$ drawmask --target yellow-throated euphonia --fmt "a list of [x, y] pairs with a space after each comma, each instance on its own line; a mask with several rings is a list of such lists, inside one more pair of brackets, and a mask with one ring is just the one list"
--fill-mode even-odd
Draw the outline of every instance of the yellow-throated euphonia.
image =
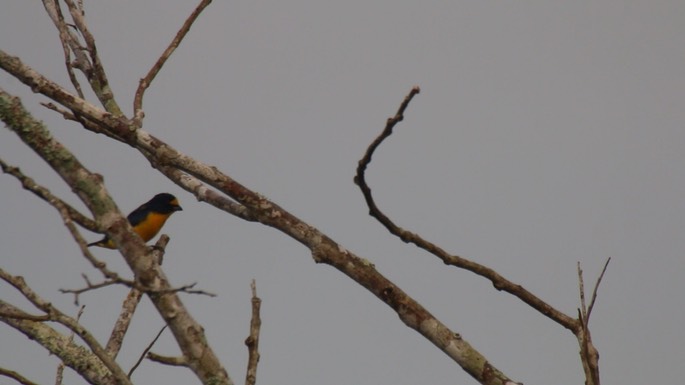
[[[160, 230], [170, 215], [177, 211], [181, 211], [182, 209], [177, 199], [172, 194], [166, 193], [161, 193], [156, 195], [149, 201], [145, 203], [130, 213], [127, 218], [134, 231], [146, 242], [153, 238]], [[112, 240], [106, 236], [101, 240], [87, 245], [90, 246], [97, 246], [112, 249], [116, 248]]]

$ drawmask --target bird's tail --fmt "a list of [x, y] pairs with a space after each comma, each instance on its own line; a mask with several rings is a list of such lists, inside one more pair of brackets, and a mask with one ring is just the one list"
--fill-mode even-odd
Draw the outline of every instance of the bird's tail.
[[100, 240], [92, 243], [87, 244], [87, 247], [95, 246], [100, 247], [111, 249], [114, 249], [115, 247], [112, 241], [107, 238], [104, 238]]

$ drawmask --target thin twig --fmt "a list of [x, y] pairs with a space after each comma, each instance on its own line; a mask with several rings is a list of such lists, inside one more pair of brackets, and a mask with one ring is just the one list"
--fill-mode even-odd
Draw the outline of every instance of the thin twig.
[[395, 115], [389, 118], [383, 131], [369, 146], [359, 163], [354, 181], [359, 187], [364, 197], [371, 216], [375, 218], [392, 234], [400, 238], [403, 242], [410, 243], [438, 257], [446, 264], [465, 269], [490, 280], [495, 288], [510, 293], [541, 313], [559, 324], [575, 333], [579, 330], [580, 326], [576, 320], [551, 306], [530, 292], [520, 285], [508, 280], [492, 269], [462, 257], [448, 253], [438, 246], [424, 239], [419, 235], [406, 230], [398, 226], [377, 207], [370, 188], [365, 179], [365, 173], [374, 153], [380, 144], [391, 135], [395, 125], [403, 120], [405, 110], [415, 95], [421, 91], [415, 86], [404, 99]]
[[201, 295], [212, 297], [216, 297], [217, 294], [202, 290], [197, 290], [193, 289], [197, 284], [197, 282], [185, 285], [179, 287], [159, 290], [157, 289], [143, 289], [146, 293], [153, 294], [157, 294], [182, 293]]
[[8, 164], [2, 159], [0, 157], [0, 167], [4, 173], [8, 174], [16, 178], [21, 184], [24, 189], [28, 190], [48, 203], [59, 210], [61, 209], [66, 211], [69, 217], [75, 221], [81, 226], [91, 231], [98, 231], [98, 227], [94, 220], [87, 217], [61, 199], [55, 196], [46, 188], [38, 184], [31, 178], [22, 173], [19, 168]]
[[245, 344], [248, 348], [248, 364], [246, 374], [245, 385], [255, 385], [256, 381], [257, 368], [260, 357], [259, 349], [259, 339], [261, 324], [260, 312], [261, 300], [257, 295], [256, 286], [256, 281], [253, 279], [251, 283], [252, 298], [251, 302], [252, 306], [252, 315], [250, 325], [250, 333], [245, 342]]
[[601, 273], [598, 278], [596, 283], [594, 287], [590, 303], [587, 312], [586, 319], [586, 323], [588, 322], [597, 297], [597, 294], [599, 286], [607, 269], [609, 263], [611, 259], [611, 257], [609, 257], [606, 262]]
[[133, 373], [141, 363], [153, 346], [167, 327], [166, 323], [157, 334], [153, 340], [151, 342], [145, 349], [137, 361], [134, 365], [130, 370], [128, 374], [128, 376], [130, 379]]
[[579, 286], [580, 304], [580, 313], [581, 321], [586, 327], [587, 323], [586, 321], [587, 317], [587, 310], [585, 298], [584, 280], [580, 262], [578, 260], [577, 265], [577, 270]]
[[0, 376], [5, 376], [13, 379], [19, 383], [23, 385], [38, 385], [24, 377], [20, 374], [14, 371], [13, 371], [0, 367]]
[[107, 280], [128, 284], [128, 281], [121, 279], [117, 273], [107, 269], [106, 264], [94, 257], [88, 248], [87, 243], [73, 222], [74, 220], [80, 225], [92, 231], [99, 231], [97, 224], [59, 198], [55, 196], [46, 188], [38, 184], [31, 178], [22, 173], [19, 168], [8, 165], [0, 158], [0, 166], [4, 172], [13, 176], [19, 180], [24, 188], [30, 191], [54, 207], [60, 215], [65, 225], [81, 250], [83, 255], [91, 264], [91, 265], [99, 270]]
[[99, 283], [92, 283], [86, 275], [82, 273], [82, 277], [86, 282], [86, 287], [79, 289], [59, 289], [60, 292], [64, 294], [74, 294], [74, 303], [77, 307], [80, 304], [79, 299], [80, 295], [84, 293], [89, 291], [94, 290], [113, 285], [122, 284], [129, 286], [135, 285], [133, 281], [125, 280], [120, 278], [114, 279], [109, 279]]
[[139, 85], [136, 91], [134, 99], [134, 118], [138, 126], [142, 125], [143, 114], [142, 110], [143, 98], [145, 92], [168, 59], [178, 47], [188, 32], [195, 21], [206, 7], [213, 1], [211, 0], [202, 0], [184, 23], [172, 41], [155, 63], [144, 78], [140, 80]]
[[[59, 19], [57, 23], [64, 55], [65, 59], [65, 65], [71, 82], [80, 98], [85, 99], [80, 83], [79, 83], [74, 70], [74, 63], [86, 76], [91, 66], [84, 53], [76, 35], [68, 28], [63, 16], [58, 0], [55, 0], [55, 2], [57, 13]], [[75, 64], [71, 59], [71, 55], [72, 51], [75, 55], [76, 59]]]

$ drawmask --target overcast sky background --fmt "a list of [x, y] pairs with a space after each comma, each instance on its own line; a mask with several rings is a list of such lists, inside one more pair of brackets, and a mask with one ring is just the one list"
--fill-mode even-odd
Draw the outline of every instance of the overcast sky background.
[[[590, 323], [605, 384], [680, 383], [685, 373], [685, 295], [685, 169], [685, 1], [648, 1], [233, 1], [217, 0], [206, 10], [146, 94], [144, 128], [181, 151], [213, 165], [271, 199], [369, 261], [515, 380], [530, 384], [582, 384], [583, 375], [574, 336], [478, 276], [442, 265], [437, 259], [395, 239], [371, 218], [352, 179], [358, 159], [413, 85], [422, 87], [394, 134], [377, 152], [367, 177], [381, 208], [401, 225], [456, 253], [491, 267], [573, 317], [578, 306], [576, 263], [581, 262], [591, 287], [607, 257], [613, 257]], [[442, 352], [400, 322], [395, 313], [354, 282], [328, 266], [314, 264], [306, 249], [273, 229], [242, 221], [203, 204], [161, 176], [135, 150], [84, 130], [38, 105], [39, 98], [3, 71], [0, 86], [17, 95], [88, 168], [103, 175], [109, 191], [126, 214], [159, 191], [177, 195], [185, 210], [173, 216], [163, 231], [172, 236], [163, 265], [175, 286], [197, 282], [199, 288], [219, 294], [217, 298], [184, 295], [182, 299], [205, 329], [212, 346], [237, 384], [244, 381], [250, 308], [249, 280], [256, 278], [262, 305], [261, 361], [257, 378], [259, 384], [465, 384], [476, 383]], [[24, 277], [37, 292], [68, 313], [77, 313], [71, 297], [57, 289], [83, 287], [82, 272], [97, 281], [101, 278], [82, 257], [54, 209], [20, 187], [14, 177], [0, 175], [0, 267]], [[128, 1], [86, 1], [86, 15], [117, 99], [130, 115], [135, 88], [196, 4], [188, 1]], [[0, 47], [64, 86], [69, 84], [56, 31], [39, 1], [4, 0], [0, 14]], [[0, 325], [0, 365], [42, 384], [53, 383], [57, 360], [15, 330]], [[55, 174], [7, 129], [0, 129], [0, 156], [79, 208], [84, 207]], [[86, 309], [81, 321], [105, 342], [127, 289], [107, 288], [81, 296]], [[146, 299], [138, 309], [119, 361], [128, 370], [163, 324]], [[197, 383], [190, 371], [146, 362], [132, 376], [135, 383]], [[95, 254], [121, 273], [128, 271], [117, 252], [97, 248]], [[153, 351], [176, 356], [178, 349], [167, 331]], [[8, 285], [1, 283], [0, 297], [31, 309]], [[71, 374], [64, 383], [82, 383]], [[100, 237], [86, 232], [89, 241]]]

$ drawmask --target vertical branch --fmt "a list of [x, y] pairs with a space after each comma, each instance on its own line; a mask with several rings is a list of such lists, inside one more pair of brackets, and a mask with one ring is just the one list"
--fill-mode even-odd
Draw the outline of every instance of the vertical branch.
[[[49, 15], [53, 18], [53, 22], [57, 26], [65, 60], [65, 65], [71, 82], [80, 98], [85, 98], [80, 84], [76, 76], [74, 69], [74, 63], [86, 74], [90, 71], [90, 63], [84, 53], [77, 37], [68, 27], [64, 19], [63, 14], [59, 5], [58, 0], [44, 0], [43, 2]], [[76, 59], [75, 63], [71, 60], [72, 51], [75, 55]], [[47, 4], [51, 4], [54, 8], [49, 8]]]
[[597, 297], [597, 291], [606, 271], [611, 258], [608, 258], [601, 273], [598, 278], [593, 291], [589, 306], [586, 305], [583, 274], [579, 261], [577, 265], [578, 267], [579, 290], [581, 306], [578, 310], [579, 317], [581, 325], [581, 329], [575, 334], [580, 346], [580, 355], [586, 379], [586, 385], [600, 385], [599, 366], [599, 355], [598, 351], [592, 342], [589, 326], [589, 319]]
[[580, 302], [579, 315], [581, 323], [585, 326], [588, 324], [585, 322], [586, 318], [587, 311], [585, 299], [585, 293], [583, 276], [583, 272], [581, 268], [580, 262], [578, 260], [577, 265], [577, 270], [579, 285], [579, 290]]
[[259, 337], [261, 325], [260, 311], [261, 299], [257, 296], [255, 279], [253, 279], [251, 283], [252, 299], [252, 316], [250, 326], [250, 333], [245, 343], [248, 348], [248, 363], [245, 385], [255, 385], [256, 381], [257, 368], [260, 357], [258, 349], [259, 345]]

